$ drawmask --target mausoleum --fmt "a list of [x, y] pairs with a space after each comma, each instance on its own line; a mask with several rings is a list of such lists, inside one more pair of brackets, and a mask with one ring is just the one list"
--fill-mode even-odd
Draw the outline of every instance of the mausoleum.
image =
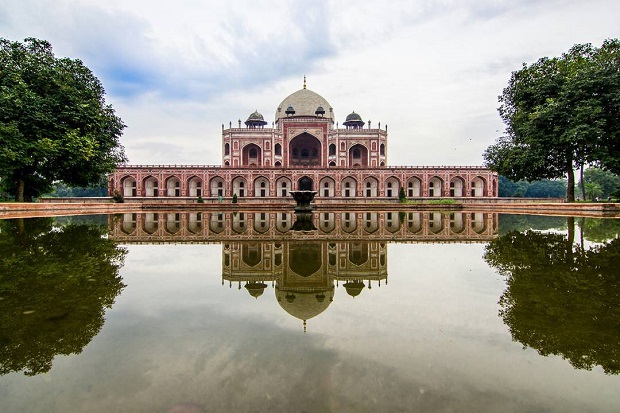
[[388, 166], [388, 125], [372, 124], [354, 111], [348, 114], [340, 126], [334, 109], [325, 98], [307, 88], [305, 77], [303, 88], [284, 98], [277, 107], [270, 127], [262, 114], [256, 110], [248, 115], [246, 121], [222, 125], [222, 162], [220, 166], [195, 165], [119, 165], [108, 179], [110, 193], [120, 191], [127, 200], [172, 199], [179, 202], [194, 202], [199, 196], [208, 202], [230, 198], [236, 195], [240, 201], [264, 203], [290, 201], [290, 190], [317, 190], [315, 201], [319, 203], [350, 198], [398, 198], [401, 186], [408, 198], [468, 197], [497, 197], [498, 179], [497, 174], [481, 166]]

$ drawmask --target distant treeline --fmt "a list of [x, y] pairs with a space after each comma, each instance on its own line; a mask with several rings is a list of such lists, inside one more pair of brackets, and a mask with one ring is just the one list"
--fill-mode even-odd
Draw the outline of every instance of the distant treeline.
[[93, 187], [71, 187], [61, 182], [55, 184], [51, 192], [43, 196], [48, 197], [109, 197], [107, 187], [103, 186]]
[[514, 182], [505, 177], [500, 175], [499, 178], [499, 197], [516, 197], [539, 198], [561, 198], [566, 197], [567, 185], [565, 180], [551, 180], [545, 179], [531, 182], [523, 181]]
[[[506, 197], [547, 198], [562, 198], [566, 196], [567, 186], [567, 182], [563, 179], [553, 180], [545, 179], [531, 182], [523, 181], [512, 181], [505, 177], [500, 175], [499, 180], [499, 197]], [[579, 180], [575, 193], [576, 198], [591, 200], [612, 198], [616, 199], [620, 197], [620, 177], [608, 171], [593, 167], [585, 170], [583, 174], [583, 182]]]

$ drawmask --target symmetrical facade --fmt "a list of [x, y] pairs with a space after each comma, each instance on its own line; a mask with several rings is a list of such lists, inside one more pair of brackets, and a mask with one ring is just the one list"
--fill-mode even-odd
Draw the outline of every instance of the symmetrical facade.
[[497, 174], [483, 167], [388, 167], [387, 125], [372, 128], [371, 122], [364, 122], [359, 114], [353, 112], [347, 116], [341, 128], [336, 121], [333, 108], [323, 97], [306, 88], [304, 79], [304, 87], [285, 98], [276, 109], [275, 119], [270, 128], [266, 128], [267, 123], [258, 111], [251, 113], [242, 128], [240, 119], [236, 128], [230, 122], [227, 129], [222, 125], [222, 166], [184, 166], [122, 165], [109, 178], [110, 193], [118, 191], [130, 199], [160, 198], [195, 199], [199, 197], [218, 199], [234, 197], [263, 202], [290, 199], [289, 190], [317, 190], [317, 201], [342, 198], [398, 198], [401, 187], [408, 198], [443, 197], [497, 197]]

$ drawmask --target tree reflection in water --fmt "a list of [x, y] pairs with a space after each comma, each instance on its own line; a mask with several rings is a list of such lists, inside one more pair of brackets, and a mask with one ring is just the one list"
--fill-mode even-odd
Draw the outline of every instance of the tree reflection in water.
[[117, 247], [114, 241], [103, 237], [108, 228], [95, 225], [77, 225], [55, 226], [50, 218], [36, 219], [21, 219], [0, 221], [0, 375], [23, 370], [25, 374], [30, 376], [50, 371], [54, 356], [80, 353], [103, 326], [105, 308], [110, 308], [124, 287], [119, 272], [127, 251]]
[[500, 315], [509, 328], [514, 340], [535, 349], [542, 355], [559, 355], [566, 359], [576, 368], [589, 370], [598, 365], [608, 374], [620, 374], [620, 238], [597, 246], [586, 248], [573, 242], [573, 218], [568, 218], [568, 236], [555, 233], [543, 233], [532, 231], [508, 233], [489, 243], [485, 252], [484, 260], [506, 278], [507, 287], [500, 299]]

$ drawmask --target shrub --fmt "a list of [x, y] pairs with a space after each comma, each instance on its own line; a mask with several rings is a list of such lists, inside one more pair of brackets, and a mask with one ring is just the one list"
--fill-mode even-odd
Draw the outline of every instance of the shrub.
[[119, 190], [115, 190], [112, 196], [112, 198], [113, 202], [118, 203], [124, 203], [124, 197], [120, 191]]

